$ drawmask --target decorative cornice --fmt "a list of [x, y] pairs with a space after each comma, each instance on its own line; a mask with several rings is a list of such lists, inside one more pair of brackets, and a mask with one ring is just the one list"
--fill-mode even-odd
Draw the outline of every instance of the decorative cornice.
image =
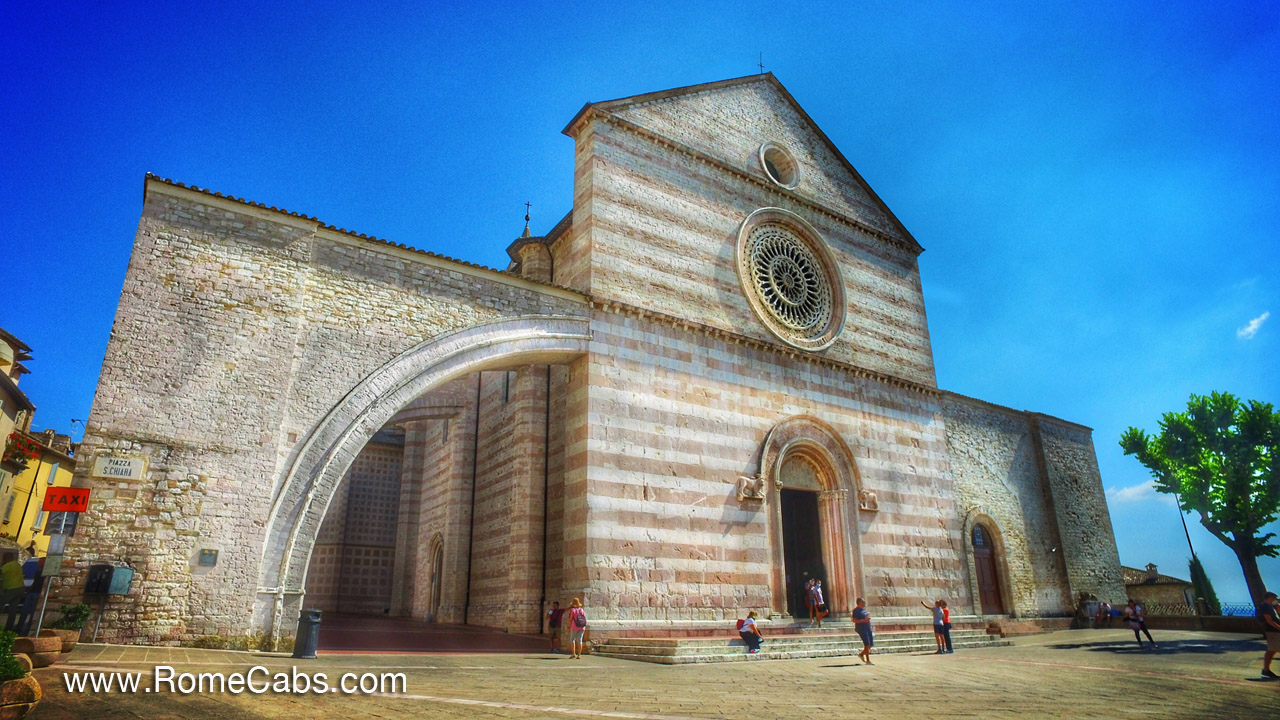
[[935, 398], [941, 398], [946, 394], [938, 388], [804, 351], [781, 344], [758, 339], [727, 330], [621, 302], [592, 297], [590, 305], [594, 309], [618, 315], [653, 321], [691, 333], [695, 333], [752, 349], [771, 353], [845, 372], [856, 377], [880, 382]]
[[637, 135], [668, 149], [684, 154], [698, 161], [733, 175], [777, 196], [785, 198], [821, 215], [911, 253], [914, 258], [924, 251], [917, 243], [908, 241], [873, 227], [830, 207], [773, 183], [764, 177], [756, 175], [659, 133], [649, 130], [610, 112], [594, 109], [591, 114], [598, 117], [601, 121]]

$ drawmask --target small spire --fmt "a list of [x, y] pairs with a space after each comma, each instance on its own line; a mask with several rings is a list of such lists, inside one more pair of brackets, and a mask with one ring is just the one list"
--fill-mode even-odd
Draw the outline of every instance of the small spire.
[[532, 203], [526, 202], [525, 205], [526, 206], [525, 225], [523, 233], [521, 237], [526, 238], [531, 237], [530, 227], [529, 229], [530, 216], [529, 211]]

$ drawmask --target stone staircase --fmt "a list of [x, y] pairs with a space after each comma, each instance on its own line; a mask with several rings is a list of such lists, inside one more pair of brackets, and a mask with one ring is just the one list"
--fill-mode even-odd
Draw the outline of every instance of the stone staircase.
[[[766, 637], [759, 653], [749, 655], [741, 638], [715, 637], [662, 638], [632, 637], [614, 637], [594, 646], [591, 653], [606, 657], [664, 664], [683, 664], [848, 656], [856, 655], [862, 648], [861, 640], [855, 633], [832, 629], [822, 632], [775, 634]], [[933, 652], [936, 648], [933, 632], [929, 631], [876, 632], [873, 654], [923, 652]], [[1012, 644], [981, 629], [952, 629], [953, 647], [957, 650], [1002, 646]]]

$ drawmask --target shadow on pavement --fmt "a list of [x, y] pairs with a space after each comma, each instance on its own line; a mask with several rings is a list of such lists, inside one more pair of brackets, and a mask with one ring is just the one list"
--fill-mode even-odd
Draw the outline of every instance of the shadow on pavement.
[[1150, 655], [1181, 654], [1221, 654], [1229, 652], [1265, 651], [1265, 643], [1260, 640], [1175, 640], [1162, 642], [1157, 641], [1157, 647], [1153, 650], [1148, 643], [1140, 647], [1136, 641], [1118, 641], [1083, 643], [1063, 643], [1046, 645], [1047, 648], [1062, 650], [1084, 650], [1094, 652], [1108, 652], [1118, 654]]
[[472, 653], [545, 653], [549, 649], [545, 636], [513, 633], [471, 626], [435, 624], [409, 618], [366, 616], [329, 613], [324, 616], [320, 626], [319, 652]]

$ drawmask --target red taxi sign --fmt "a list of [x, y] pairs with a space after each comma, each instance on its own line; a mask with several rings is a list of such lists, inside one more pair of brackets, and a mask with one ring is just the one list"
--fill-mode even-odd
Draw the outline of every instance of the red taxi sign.
[[83, 512], [87, 510], [87, 504], [90, 493], [90, 488], [53, 487], [48, 489], [41, 509], [48, 512]]

